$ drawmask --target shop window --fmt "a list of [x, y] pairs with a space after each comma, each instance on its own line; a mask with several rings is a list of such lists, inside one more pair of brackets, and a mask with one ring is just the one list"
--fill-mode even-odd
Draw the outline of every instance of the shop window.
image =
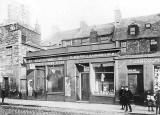
[[107, 65], [109, 64], [94, 64], [93, 69], [94, 67], [95, 77], [95, 89], [94, 93], [98, 95], [113, 95], [114, 93], [114, 68], [113, 64], [109, 65], [111, 64]]
[[160, 90], [160, 66], [158, 65], [156, 66], [154, 66], [154, 83], [153, 84], [154, 88], [153, 86], [154, 92], [158, 92], [156, 91]]
[[150, 42], [150, 51], [152, 52], [157, 51], [157, 40], [155, 39], [151, 39]]
[[48, 82], [48, 92], [62, 92], [63, 91], [64, 81], [63, 83], [64, 77], [64, 65], [58, 65], [54, 66], [48, 66], [48, 74], [47, 78]]
[[45, 89], [45, 66], [36, 66], [35, 79], [36, 79], [35, 82], [35, 90], [37, 95], [40, 95], [44, 93]]

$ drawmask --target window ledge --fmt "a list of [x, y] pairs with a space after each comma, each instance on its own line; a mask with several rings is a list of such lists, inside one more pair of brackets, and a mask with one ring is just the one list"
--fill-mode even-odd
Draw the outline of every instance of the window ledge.
[[64, 92], [51, 92], [47, 93], [47, 95], [58, 94], [64, 94]]
[[108, 95], [97, 94], [93, 94], [93, 96], [101, 96], [110, 97], [114, 97], [115, 95], [116, 94]]

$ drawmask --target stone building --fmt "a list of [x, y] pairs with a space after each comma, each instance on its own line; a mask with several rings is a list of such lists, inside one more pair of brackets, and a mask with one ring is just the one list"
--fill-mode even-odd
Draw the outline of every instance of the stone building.
[[[33, 91], [42, 92], [36, 94], [44, 94], [47, 100], [68, 101], [85, 101], [103, 103], [114, 103], [118, 101], [118, 91], [121, 86], [129, 86], [129, 89], [133, 92], [135, 101], [137, 103], [142, 103], [144, 97], [145, 91], [149, 90], [156, 91], [160, 88], [159, 82], [160, 76], [160, 56], [159, 52], [160, 48], [159, 44], [160, 30], [160, 14], [155, 15], [132, 18], [124, 19], [116, 19], [114, 23], [107, 24], [94, 26], [81, 25], [80, 28], [72, 30], [57, 33], [55, 37], [60, 37], [62, 41], [61, 47], [47, 50], [33, 52], [29, 52], [26, 58], [28, 67], [27, 70], [27, 84], [30, 90], [30, 96], [33, 96]], [[120, 15], [116, 17], [121, 17]], [[30, 86], [30, 82], [32, 83]]]
[[114, 59], [117, 66], [116, 73], [116, 89], [118, 90], [121, 85], [128, 85], [131, 90], [134, 94], [136, 99], [137, 99], [137, 102], [143, 101], [144, 93], [145, 91], [150, 90], [154, 91], [155, 92], [160, 88], [159, 83], [160, 74], [159, 76], [160, 68], [159, 66], [160, 62], [160, 56], [159, 58], [160, 52], [159, 54], [160, 48], [160, 15], [156, 13], [156, 15], [145, 16], [121, 20], [120, 24], [118, 25], [117, 25], [115, 33], [114, 41], [118, 43], [120, 47], [121, 51], [119, 56]]
[[39, 47], [40, 41], [40, 33], [38, 33], [33, 30], [21, 25], [17, 23], [12, 23], [14, 24], [2, 25], [0, 27], [0, 79], [1, 87], [5, 87], [6, 89], [7, 94], [9, 94], [9, 95], [13, 92], [20, 91], [25, 92], [26, 90], [26, 67], [23, 57], [25, 57], [27, 51], [34, 51], [42, 49]]

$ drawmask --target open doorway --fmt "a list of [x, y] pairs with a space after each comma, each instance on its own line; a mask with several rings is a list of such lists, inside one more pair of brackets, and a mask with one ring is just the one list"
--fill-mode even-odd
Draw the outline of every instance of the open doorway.
[[4, 79], [4, 85], [5, 91], [6, 93], [5, 92], [7, 98], [9, 95], [9, 78], [8, 77], [4, 77], [3, 81]]
[[134, 100], [136, 104], [142, 104], [144, 101], [144, 84], [143, 69], [143, 65], [129, 65], [128, 67], [127, 65], [128, 71], [128, 86], [131, 91], [132, 92], [134, 96]]
[[76, 82], [76, 90], [77, 100], [80, 101], [88, 101], [89, 99], [90, 94], [89, 81], [89, 63], [78, 63], [77, 65], [76, 63], [76, 68], [77, 70], [76, 75], [77, 73]]

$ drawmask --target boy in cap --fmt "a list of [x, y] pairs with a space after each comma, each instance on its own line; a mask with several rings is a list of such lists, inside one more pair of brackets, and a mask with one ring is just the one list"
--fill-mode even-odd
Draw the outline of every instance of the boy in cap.
[[131, 91], [129, 90], [128, 86], [125, 86], [125, 101], [126, 111], [128, 111], [128, 106], [130, 110], [131, 113], [132, 111], [132, 109], [130, 100], [131, 100], [133, 96]]

